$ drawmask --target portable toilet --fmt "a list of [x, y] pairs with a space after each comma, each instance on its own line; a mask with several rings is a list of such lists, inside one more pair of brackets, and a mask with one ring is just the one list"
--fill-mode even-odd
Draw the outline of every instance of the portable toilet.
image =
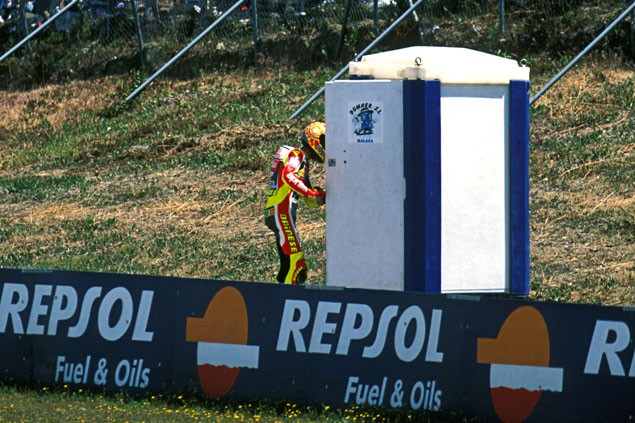
[[529, 69], [512, 60], [464, 48], [438, 47], [411, 47], [367, 56], [349, 65], [350, 80], [328, 82], [325, 87], [326, 119], [328, 134], [326, 153], [326, 187], [328, 194], [326, 234], [327, 285], [434, 293], [473, 293], [484, 292], [526, 295], [529, 291]]

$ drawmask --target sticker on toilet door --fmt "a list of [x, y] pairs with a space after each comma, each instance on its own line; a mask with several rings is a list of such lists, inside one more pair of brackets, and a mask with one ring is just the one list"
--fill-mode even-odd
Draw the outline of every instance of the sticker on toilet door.
[[352, 102], [348, 104], [349, 118], [349, 134], [348, 143], [369, 144], [383, 143], [383, 102], [362, 102]]

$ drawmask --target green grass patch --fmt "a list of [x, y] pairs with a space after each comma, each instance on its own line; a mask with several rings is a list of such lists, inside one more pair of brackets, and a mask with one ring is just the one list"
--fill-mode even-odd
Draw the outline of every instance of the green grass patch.
[[5, 201], [13, 202], [28, 201], [39, 201], [58, 198], [68, 195], [69, 193], [77, 195], [86, 193], [91, 185], [83, 175], [47, 176], [26, 175], [22, 177], [0, 177], [0, 191], [5, 197]]
[[458, 413], [438, 413], [353, 407], [342, 410], [335, 410], [328, 406], [312, 405], [301, 405], [278, 401], [242, 402], [224, 401], [205, 401], [177, 395], [151, 395], [141, 398], [131, 398], [124, 395], [107, 395], [64, 386], [44, 387], [37, 389], [27, 389], [19, 387], [0, 386], [0, 421], [13, 422], [53, 423], [58, 422], [97, 422], [101, 423], [114, 422], [215, 422], [219, 423], [240, 422], [282, 423], [289, 422], [391, 422], [409, 421], [425, 423], [452, 423], [477, 421]]

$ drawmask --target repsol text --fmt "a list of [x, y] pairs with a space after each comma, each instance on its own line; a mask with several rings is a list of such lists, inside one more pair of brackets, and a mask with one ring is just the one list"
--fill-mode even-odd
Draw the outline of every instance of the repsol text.
[[22, 335], [63, 336], [70, 338], [80, 338], [89, 330], [96, 330], [105, 341], [117, 341], [128, 335], [132, 341], [151, 342], [155, 334], [148, 327], [154, 292], [149, 290], [143, 290], [137, 298], [126, 288], [121, 286], [108, 289], [101, 286], [92, 286], [81, 294], [73, 286], [41, 284], [31, 285], [15, 283], [4, 283], [0, 297], [0, 333], [11, 333]]
[[[430, 311], [427, 320], [423, 309], [416, 305], [402, 308], [396, 305], [387, 305], [379, 313], [366, 304], [320, 301], [313, 307], [307, 301], [288, 299], [285, 303], [276, 347], [277, 351], [294, 351], [299, 353], [348, 355], [353, 344], [361, 348], [361, 357], [366, 358], [376, 358], [390, 348], [402, 362], [411, 362], [422, 356], [424, 361], [442, 363], [444, 354], [438, 348], [441, 330], [442, 310], [434, 309]], [[392, 345], [387, 345], [389, 338], [393, 340]]]

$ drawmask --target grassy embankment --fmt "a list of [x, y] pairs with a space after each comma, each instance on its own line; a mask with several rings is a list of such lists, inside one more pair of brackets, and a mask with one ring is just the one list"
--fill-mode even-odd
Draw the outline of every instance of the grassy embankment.
[[[323, 102], [316, 102], [298, 121], [290, 122], [287, 117], [333, 74], [332, 70], [310, 71], [270, 70], [258, 73], [245, 71], [230, 75], [210, 74], [188, 82], [156, 81], [135, 103], [123, 106], [122, 101], [134, 88], [134, 80], [106, 79], [39, 88], [34, 91], [2, 94], [0, 108], [0, 267], [30, 267], [272, 282], [278, 262], [272, 237], [261, 220], [271, 156], [281, 143], [295, 143], [304, 122], [324, 115]], [[635, 74], [633, 64], [598, 55], [582, 62], [532, 107], [531, 118], [531, 300], [635, 306]], [[275, 407], [244, 404], [218, 405], [155, 397], [139, 401], [60, 389], [23, 391], [14, 387], [0, 389], [0, 421], [232, 421], [236, 420], [289, 421], [302, 417], [305, 421], [382, 419], [381, 415], [300, 408], [292, 405]], [[325, 283], [325, 211], [300, 208], [298, 221], [311, 269], [310, 284]], [[559, 69], [537, 59], [532, 65], [532, 92], [536, 91]], [[315, 167], [317, 184], [323, 186], [323, 170]]]

